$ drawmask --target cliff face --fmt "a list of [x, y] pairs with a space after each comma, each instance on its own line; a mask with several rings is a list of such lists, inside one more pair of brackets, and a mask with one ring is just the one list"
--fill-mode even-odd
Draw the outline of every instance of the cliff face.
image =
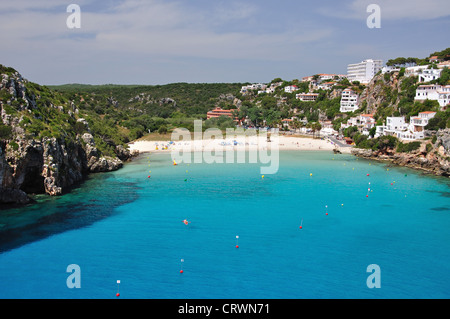
[[380, 107], [381, 111], [386, 108], [390, 108], [388, 114], [398, 110], [399, 104], [402, 98], [406, 98], [410, 104], [414, 102], [412, 94], [415, 92], [415, 85], [416, 79], [411, 77], [400, 77], [398, 71], [391, 74], [382, 74], [376, 75], [362, 92], [360, 98], [360, 103], [366, 103], [367, 106], [366, 113], [375, 114]]
[[409, 153], [397, 152], [394, 150], [388, 150], [383, 152], [379, 151], [373, 151], [369, 149], [360, 149], [356, 148], [352, 149], [352, 154], [363, 158], [386, 161], [392, 162], [394, 164], [421, 170], [440, 176], [450, 177], [450, 129], [438, 130], [436, 141], [434, 144], [429, 141], [423, 141], [418, 150]]
[[[94, 172], [102, 172], [116, 170], [123, 166], [123, 160], [129, 159], [132, 154], [121, 146], [116, 148], [120, 158], [103, 156], [97, 149], [93, 137], [89, 132], [89, 128], [86, 121], [77, 118], [78, 111], [74, 105], [65, 106], [55, 106], [47, 97], [47, 105], [39, 102], [40, 97], [27, 89], [28, 82], [17, 72], [1, 73], [0, 93], [1, 123], [2, 133], [0, 147], [0, 203], [15, 203], [24, 204], [30, 200], [27, 194], [36, 193], [46, 193], [50, 195], [59, 195], [76, 183], [82, 180], [87, 173]], [[43, 136], [40, 131], [35, 129], [31, 135], [29, 126], [40, 124], [46, 112], [51, 111], [60, 118], [62, 136], [55, 137]], [[74, 134], [76, 124], [83, 122], [85, 134]], [[54, 115], [45, 121], [57, 127], [53, 122]]]

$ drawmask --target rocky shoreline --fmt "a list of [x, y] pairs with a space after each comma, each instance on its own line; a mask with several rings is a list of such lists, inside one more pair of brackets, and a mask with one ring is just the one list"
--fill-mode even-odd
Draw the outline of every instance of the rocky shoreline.
[[422, 170], [435, 175], [440, 176], [450, 177], [450, 164], [448, 161], [442, 162], [439, 161], [435, 158], [431, 157], [418, 156], [414, 154], [407, 154], [397, 153], [390, 155], [383, 154], [379, 154], [373, 151], [364, 149], [360, 149], [354, 148], [351, 153], [356, 156], [363, 158], [381, 161], [389, 162], [396, 165], [407, 167], [415, 169]]
[[424, 140], [418, 150], [409, 153], [395, 152], [394, 150], [390, 149], [383, 152], [366, 149], [353, 148], [350, 154], [363, 158], [387, 162], [397, 165], [425, 171], [425, 172], [439, 176], [450, 177], [450, 129], [443, 130], [439, 130], [436, 134], [436, 141], [434, 144]]
[[69, 145], [54, 138], [45, 138], [41, 140], [19, 140], [17, 149], [6, 148], [0, 147], [0, 204], [28, 204], [31, 200], [28, 194], [36, 194], [45, 193], [52, 196], [60, 195], [77, 183], [81, 181], [90, 173], [114, 171], [123, 167], [123, 162], [129, 160], [139, 152], [131, 152], [120, 145], [116, 147], [117, 157], [100, 156], [91, 134], [85, 133], [80, 140], [73, 144]]

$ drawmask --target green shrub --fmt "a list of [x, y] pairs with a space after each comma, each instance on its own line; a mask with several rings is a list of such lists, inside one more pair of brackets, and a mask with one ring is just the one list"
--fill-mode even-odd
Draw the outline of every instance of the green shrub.
[[7, 113], [5, 114], [12, 115], [16, 114], [18, 113], [16, 109], [10, 105], [6, 104], [3, 104], [3, 110]]
[[15, 151], [17, 151], [19, 149], [19, 145], [15, 142], [13, 141], [9, 143], [10, 147]]
[[12, 129], [11, 127], [0, 123], [0, 139], [5, 140], [10, 139], [12, 136]]
[[397, 148], [397, 152], [399, 152], [408, 153], [416, 150], [420, 148], [421, 142], [415, 141], [414, 142], [406, 143], [399, 142]]
[[164, 126], [162, 126], [158, 129], [158, 133], [161, 134], [166, 134], [168, 130], [167, 131], [167, 127], [163, 125]]
[[433, 135], [432, 140], [431, 140], [433, 144], [435, 144], [437, 139], [437, 136], [435, 135]]

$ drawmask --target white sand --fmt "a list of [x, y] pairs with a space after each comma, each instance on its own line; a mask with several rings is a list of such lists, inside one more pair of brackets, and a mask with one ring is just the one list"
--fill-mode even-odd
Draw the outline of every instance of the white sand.
[[[316, 139], [300, 137], [282, 136], [271, 136], [271, 142], [267, 143], [265, 138], [253, 136], [249, 137], [243, 136], [238, 136], [234, 138], [222, 139], [190, 140], [192, 141], [175, 141], [171, 144], [166, 141], [138, 141], [129, 144], [130, 151], [137, 150], [141, 153], [150, 152], [160, 152], [183, 151], [183, 152], [213, 150], [257, 150], [259, 149], [267, 150], [275, 149], [278, 145], [278, 150], [287, 150], [330, 151], [336, 148], [335, 144], [327, 138], [321, 139]], [[343, 153], [350, 153], [350, 147], [336, 147]]]

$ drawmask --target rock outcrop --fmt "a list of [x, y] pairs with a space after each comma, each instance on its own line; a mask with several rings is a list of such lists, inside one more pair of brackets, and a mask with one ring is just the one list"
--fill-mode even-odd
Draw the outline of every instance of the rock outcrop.
[[0, 203], [12, 203], [25, 204], [31, 200], [26, 194], [46, 193], [50, 195], [59, 195], [63, 193], [76, 183], [82, 181], [87, 174], [93, 172], [104, 172], [116, 170], [123, 166], [123, 162], [136, 155], [131, 153], [121, 145], [116, 146], [117, 157], [104, 156], [98, 151], [87, 121], [82, 118], [74, 118], [79, 111], [73, 103], [68, 107], [59, 106], [55, 103], [46, 104], [48, 108], [52, 108], [63, 114], [68, 114], [79, 127], [83, 126], [85, 133], [77, 135], [74, 139], [73, 134], [60, 137], [34, 136], [27, 134], [26, 125], [22, 123], [23, 114], [33, 114], [34, 118], [39, 118], [39, 112], [35, 109], [37, 105], [34, 94], [27, 92], [27, 81], [16, 72], [10, 72], [1, 75], [0, 89], [3, 94], [0, 100], [1, 118], [0, 125], [10, 128], [10, 134], [2, 137], [0, 145]]
[[351, 153], [356, 156], [374, 160], [387, 161], [397, 165], [422, 170], [435, 175], [450, 177], [450, 129], [443, 130], [439, 130], [436, 135], [436, 142], [433, 144], [428, 141], [423, 142], [418, 150], [409, 153], [397, 152], [390, 150], [384, 152], [367, 149], [363, 149], [353, 148]]

